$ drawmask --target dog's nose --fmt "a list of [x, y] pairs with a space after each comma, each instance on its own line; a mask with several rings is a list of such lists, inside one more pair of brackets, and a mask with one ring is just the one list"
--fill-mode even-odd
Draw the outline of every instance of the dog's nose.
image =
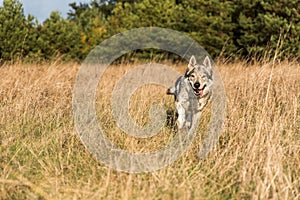
[[197, 88], [201, 87], [200, 86], [200, 84], [201, 83], [198, 82], [194, 83], [194, 87]]

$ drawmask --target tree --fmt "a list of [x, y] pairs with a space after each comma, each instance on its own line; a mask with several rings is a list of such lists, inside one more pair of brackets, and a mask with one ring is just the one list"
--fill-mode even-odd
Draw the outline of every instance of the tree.
[[81, 53], [85, 56], [97, 45], [101, 43], [105, 39], [111, 35], [107, 32], [107, 28], [108, 24], [104, 13], [100, 10], [100, 5], [94, 1], [90, 5], [86, 4], [70, 4], [73, 10], [68, 14], [68, 18], [74, 22], [78, 26], [80, 33], [82, 47], [81, 45]]
[[[0, 61], [23, 59], [51, 59], [57, 55], [62, 55], [65, 60], [82, 60], [94, 47], [113, 35], [133, 28], [154, 26], [173, 29], [185, 33], [198, 42], [214, 57], [220, 56], [224, 57], [245, 58], [253, 57], [257, 59], [274, 57], [276, 49], [279, 57], [300, 57], [300, 4], [299, 0], [212, 0], [208, 1], [200, 0], [167, 0], [163, 1], [149, 0], [93, 0], [90, 4], [78, 3], [69, 4], [71, 9], [66, 20], [58, 12], [52, 12], [48, 19], [42, 24], [38, 24], [37, 20], [32, 16], [24, 16], [23, 7], [19, 0], [4, 0], [3, 5], [0, 9]], [[166, 54], [162, 51], [139, 51], [135, 56], [139, 58], [146, 58], [150, 55]], [[178, 45], [175, 38], [169, 37], [169, 42], [173, 45]]]
[[73, 21], [63, 19], [58, 12], [52, 12], [50, 16], [44, 23], [40, 28], [40, 36], [38, 40], [38, 44], [41, 50], [42, 56], [47, 59], [50, 59], [58, 55], [63, 55], [65, 60], [77, 60], [82, 59], [81, 48], [82, 48], [81, 41], [80, 32], [78, 27]]
[[220, 56], [221, 53], [224, 57], [231, 56], [232, 52], [238, 50], [232, 45], [234, 40], [232, 32], [236, 25], [232, 21], [232, 13], [234, 9], [234, 4], [230, 1], [215, 0], [207, 1], [198, 1], [186, 0], [182, 2], [184, 7], [185, 12], [184, 17], [186, 25], [183, 30], [188, 33], [191, 37], [201, 44], [213, 57]]
[[162, 1], [148, 0], [142, 0], [142, 1], [131, 4], [127, 2], [123, 3], [121, 2], [117, 3], [113, 11], [112, 10], [113, 15], [109, 19], [110, 28], [110, 32], [115, 33], [126, 30], [139, 27], [158, 26], [156, 27], [171, 28], [176, 30], [180, 29], [181, 23], [183, 19], [182, 16], [183, 11], [181, 5], [176, 5], [175, 1], [171, 0]]
[[236, 25], [234, 32], [234, 44], [240, 51], [241, 57], [250, 56], [262, 57], [267, 53], [269, 58], [273, 57], [277, 48], [278, 50], [278, 41], [281, 40], [282, 44], [280, 51], [282, 57], [291, 56], [293, 57], [300, 56], [300, 48], [299, 44], [300, 38], [300, 17], [299, 13], [300, 9], [300, 2], [297, 0], [280, 0], [276, 1], [272, 0], [235, 0], [236, 7], [233, 13], [233, 21]]
[[114, 9], [113, 14], [109, 21], [110, 27], [110, 32], [115, 34], [122, 31], [134, 28], [141, 27], [155, 26], [173, 29], [186, 33], [202, 45], [211, 55], [216, 56], [220, 54], [225, 45], [232, 47], [231, 33], [234, 26], [231, 22], [231, 13], [233, 9], [231, 2], [220, 2], [220, 0], [204, 1], [197, 1], [187, 0], [179, 1], [169, 0], [165, 1], [143, 0], [141, 2], [132, 4], [126, 3], [118, 3]]
[[17, 0], [3, 0], [3, 7], [0, 7], [0, 58], [3, 60], [13, 60], [21, 58], [25, 56], [29, 53], [30, 49], [29, 44], [32, 43], [33, 35], [34, 23], [34, 17], [30, 16], [30, 15], [26, 18], [24, 15], [23, 7], [21, 3]]

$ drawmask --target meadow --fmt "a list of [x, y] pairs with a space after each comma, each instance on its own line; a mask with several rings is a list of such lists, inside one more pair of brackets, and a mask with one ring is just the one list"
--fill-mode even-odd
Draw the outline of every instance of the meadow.
[[[72, 110], [72, 94], [73, 86], [80, 64], [53, 62], [48, 64], [34, 65], [24, 64], [4, 65], [0, 67], [0, 199], [300, 199], [300, 63], [282, 61], [277, 63], [267, 62], [247, 64], [243, 62], [227, 63], [219, 63], [218, 67], [226, 89], [227, 103], [227, 113], [223, 131], [215, 148], [206, 159], [198, 160], [197, 153], [202, 143], [210, 115], [209, 105], [200, 119], [201, 125], [196, 138], [188, 151], [174, 163], [166, 168], [150, 173], [133, 174], [115, 171], [98, 162], [85, 148], [77, 134], [74, 124]], [[135, 152], [146, 152], [158, 149], [169, 143], [174, 135], [174, 128], [168, 123], [156, 136], [146, 139], [137, 139], [126, 135], [117, 127], [111, 112], [110, 98], [115, 84], [126, 72], [137, 65], [131, 64], [122, 64], [108, 69], [98, 86], [96, 104], [98, 118], [108, 138], [121, 148]], [[150, 85], [140, 88], [132, 97], [130, 103], [130, 114], [137, 124], [144, 125], [149, 121], [148, 111], [152, 103], [161, 103], [169, 110], [174, 110], [173, 97], [165, 95], [166, 88]], [[185, 65], [179, 64], [172, 66], [182, 73], [185, 69]]]

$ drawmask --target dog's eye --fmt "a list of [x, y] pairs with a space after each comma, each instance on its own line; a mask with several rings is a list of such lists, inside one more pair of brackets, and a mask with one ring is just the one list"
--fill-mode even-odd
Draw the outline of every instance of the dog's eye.
[[191, 78], [195, 78], [195, 75], [193, 74], [190, 75]]

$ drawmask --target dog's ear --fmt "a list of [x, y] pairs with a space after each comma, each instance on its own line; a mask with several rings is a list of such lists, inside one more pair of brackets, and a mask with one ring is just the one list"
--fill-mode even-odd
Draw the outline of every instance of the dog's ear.
[[203, 62], [203, 64], [207, 69], [211, 74], [212, 72], [212, 67], [210, 59], [208, 56], [206, 56]]
[[189, 73], [193, 70], [196, 64], [196, 60], [194, 56], [195, 55], [192, 55], [189, 62], [187, 69], [185, 73], [185, 77], [187, 77]]
[[195, 55], [192, 55], [189, 62], [188, 67], [188, 71], [191, 71], [194, 67], [196, 64], [196, 60], [194, 56]]

